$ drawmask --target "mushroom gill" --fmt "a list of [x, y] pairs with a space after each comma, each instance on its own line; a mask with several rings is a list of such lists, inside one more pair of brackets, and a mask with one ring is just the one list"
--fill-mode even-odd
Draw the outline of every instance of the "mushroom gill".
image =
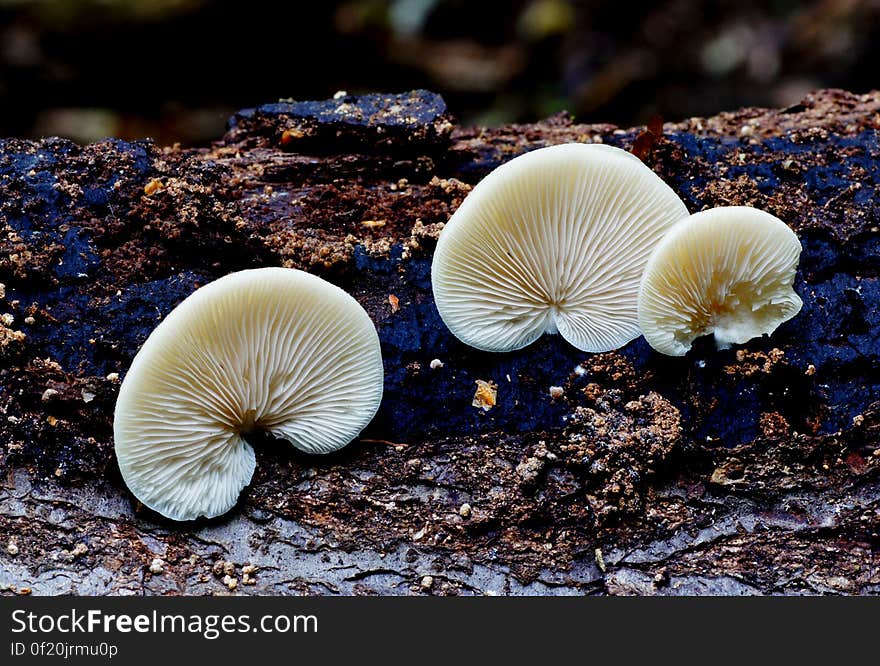
[[721, 207], [697, 213], [675, 225], [656, 248], [645, 269], [639, 294], [639, 322], [646, 339], [653, 348], [665, 354], [679, 356], [686, 354], [697, 337], [713, 333], [718, 347], [725, 348], [773, 332], [780, 324], [795, 316], [801, 308], [802, 301], [792, 288], [801, 248], [798, 238], [782, 221], [770, 214], [750, 207]]
[[255, 470], [255, 456], [244, 436], [255, 429], [264, 430], [309, 453], [325, 453], [344, 447], [371, 421], [381, 401], [383, 382], [382, 360], [377, 333], [367, 314], [350, 295], [322, 279], [294, 269], [266, 268], [237, 272], [204, 286], [182, 302], [154, 330], [136, 356], [121, 387], [114, 418], [115, 446], [121, 472], [129, 488], [143, 504], [176, 521], [221, 515], [232, 507]]

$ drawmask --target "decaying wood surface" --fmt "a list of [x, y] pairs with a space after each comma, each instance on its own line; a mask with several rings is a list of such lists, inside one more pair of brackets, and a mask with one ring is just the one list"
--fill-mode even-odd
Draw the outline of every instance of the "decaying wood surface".
[[[225, 137], [209, 149], [192, 150], [110, 140], [82, 147], [61, 139], [0, 141], [0, 511], [0, 588], [8, 594], [771, 594], [880, 593], [880, 402], [880, 302], [879, 263], [880, 96], [822, 90], [787, 110], [748, 109], [665, 126], [662, 134], [574, 124], [562, 114], [537, 124], [488, 129], [458, 127], [438, 96], [423, 92], [270, 105], [236, 114]], [[513, 354], [485, 354], [458, 344], [439, 321], [430, 290], [430, 257], [438, 232], [473, 184], [499, 163], [532, 148], [568, 141], [603, 142], [637, 150], [694, 211], [714, 205], [751, 204], [777, 215], [796, 229], [805, 247], [796, 287], [804, 310], [769, 338], [723, 352], [704, 340], [684, 359], [661, 358], [639, 339], [617, 353], [584, 355], [553, 335]], [[331, 457], [307, 457], [276, 441], [257, 440], [258, 471], [236, 508], [220, 520], [176, 525], [137, 505], [120, 480], [112, 448], [112, 413], [119, 382], [138, 347], [163, 315], [199, 285], [234, 270], [267, 265], [302, 267], [344, 286], [364, 305], [379, 327], [386, 367], [385, 402], [363, 438]], [[477, 380], [497, 384], [497, 404], [488, 411], [472, 406]]]

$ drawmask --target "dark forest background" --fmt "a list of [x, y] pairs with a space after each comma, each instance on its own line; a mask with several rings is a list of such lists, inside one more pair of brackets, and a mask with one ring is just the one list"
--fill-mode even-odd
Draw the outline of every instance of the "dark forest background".
[[287, 98], [325, 98], [336, 92], [400, 91], [420, 86], [441, 92], [462, 122], [491, 124], [535, 120], [566, 108], [579, 120], [637, 124], [658, 113], [669, 121], [747, 105], [786, 106], [817, 87], [842, 87], [858, 92], [880, 87], [880, 0], [666, 1], [648, 3], [596, 0], [516, 0], [508, 2], [464, 0], [354, 0], [281, 3], [269, 0], [0, 0], [0, 135], [35, 136], [55, 134], [85, 141], [113, 135], [123, 138], [150, 136], [163, 143], [203, 144], [222, 133], [226, 118], [237, 108]]

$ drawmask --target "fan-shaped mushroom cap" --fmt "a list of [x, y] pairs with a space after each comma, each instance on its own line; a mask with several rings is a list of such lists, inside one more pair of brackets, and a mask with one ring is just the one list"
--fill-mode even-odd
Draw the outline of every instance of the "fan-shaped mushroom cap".
[[325, 453], [344, 447], [369, 423], [380, 405], [383, 388], [383, 366], [377, 333], [365, 310], [343, 290], [313, 275], [292, 269], [265, 268], [234, 273], [204, 286], [186, 299], [159, 324], [138, 352], [119, 392], [114, 421], [115, 448], [124, 481], [141, 502], [169, 518], [180, 520], [218, 516], [233, 507], [242, 488], [250, 482], [255, 466], [254, 452], [242, 435], [260, 428], [309, 453]]
[[685, 206], [672, 190], [633, 154], [605, 145], [569, 144], [539, 149], [516, 158], [494, 170], [474, 188], [448, 222], [439, 239], [432, 266], [433, 292], [440, 315], [453, 334], [469, 345], [488, 351], [508, 351], [525, 347], [546, 332], [558, 332], [570, 343], [583, 351], [600, 352], [618, 348], [638, 336], [637, 297], [640, 276], [651, 251], [668, 228], [689, 214]]
[[771, 333], [782, 323], [796, 315], [802, 307], [802, 301], [792, 288], [801, 249], [800, 243], [794, 232], [779, 219], [768, 213], [750, 207], [721, 207], [697, 213], [675, 225], [657, 246], [644, 272], [639, 297], [639, 322], [646, 339], [653, 348], [665, 354], [683, 356], [697, 337], [713, 333], [719, 347], [723, 348]]

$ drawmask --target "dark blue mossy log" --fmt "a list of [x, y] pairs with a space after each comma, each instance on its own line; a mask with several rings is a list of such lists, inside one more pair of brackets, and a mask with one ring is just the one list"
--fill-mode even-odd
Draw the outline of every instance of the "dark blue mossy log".
[[[476, 182], [495, 166], [526, 150], [567, 141], [605, 142], [630, 149], [641, 131], [574, 124], [563, 115], [532, 126], [456, 128], [439, 96], [420, 91], [403, 95], [346, 96], [323, 102], [271, 104], [235, 114], [226, 137], [207, 150], [184, 150], [110, 140], [83, 147], [58, 139], [0, 141], [0, 315], [8, 315], [0, 329], [0, 463], [6, 472], [0, 492], [0, 586], [46, 593], [222, 592], [230, 565], [240, 592], [285, 593], [870, 593], [880, 591], [880, 467], [878, 226], [880, 222], [880, 95], [823, 91], [786, 110], [749, 109], [665, 126], [663, 137], [638, 143], [647, 163], [677, 191], [691, 210], [744, 203], [771, 211], [796, 229], [805, 247], [796, 285], [805, 309], [770, 337], [724, 352], [703, 340], [685, 359], [662, 358], [640, 339], [611, 354], [585, 355], [553, 336], [512, 354], [480, 353], [453, 339], [438, 317], [430, 286], [431, 251], [441, 226]], [[235, 269], [282, 264], [316, 272], [351, 291], [377, 322], [386, 364], [385, 400], [377, 418], [357, 442], [329, 458], [309, 458], [273, 441], [255, 441], [260, 464], [253, 483], [229, 517], [207, 523], [174, 525], [135, 505], [121, 482], [112, 452], [112, 410], [119, 382], [138, 347], [161, 318], [198, 286]], [[476, 379], [498, 384], [497, 405], [488, 412], [472, 406]], [[157, 556], [165, 562], [163, 575], [150, 575], [145, 568]], [[550, 398], [549, 386], [563, 387], [563, 397]], [[260, 567], [245, 579], [242, 565]]]

